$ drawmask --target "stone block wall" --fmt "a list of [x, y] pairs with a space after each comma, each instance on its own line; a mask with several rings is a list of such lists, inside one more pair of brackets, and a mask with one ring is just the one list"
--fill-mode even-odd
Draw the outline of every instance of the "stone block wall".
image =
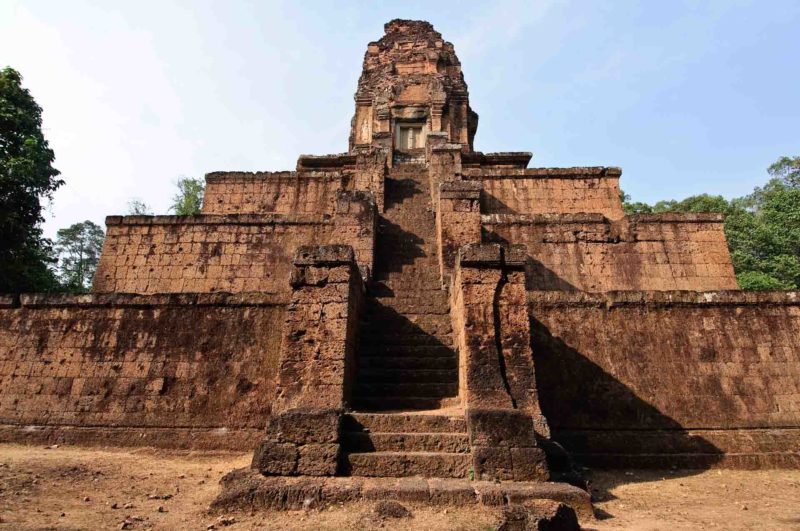
[[333, 232], [333, 220], [319, 216], [241, 215], [237, 216], [144, 216], [108, 217], [106, 238], [93, 285], [94, 292], [151, 293], [188, 292], [240, 292], [253, 291], [277, 293], [287, 293], [293, 251], [296, 247], [319, 241], [329, 241]]
[[364, 289], [352, 247], [341, 245], [305, 246], [298, 249], [294, 258], [291, 300], [286, 312], [283, 329], [274, 405], [265, 437], [254, 453], [252, 467], [267, 475], [335, 475], [339, 463], [341, 416], [349, 401], [355, 373], [355, 351]]
[[196, 294], [142, 296], [97, 294], [77, 296], [22, 295], [20, 302], [5, 298], [0, 303], [0, 441], [93, 443], [249, 450], [260, 440], [274, 394], [274, 378], [277, 368], [285, 302], [275, 297], [261, 294], [238, 295]]
[[504, 248], [496, 244], [469, 244], [460, 249], [455, 266], [451, 295], [451, 315], [459, 361], [459, 395], [465, 410], [475, 478], [487, 480], [548, 480], [549, 474], [544, 451], [538, 446], [537, 435], [548, 436], [549, 431], [539, 406], [528, 326], [529, 317], [526, 302], [524, 249], [517, 246]]
[[214, 172], [206, 175], [206, 187], [202, 214], [263, 214], [267, 213], [290, 214], [330, 214], [334, 212], [336, 191], [346, 189], [352, 177], [349, 173], [340, 171], [287, 171], [283, 172]]
[[800, 292], [751, 293], [723, 291], [699, 293], [675, 292], [633, 292], [606, 294], [535, 292], [529, 294], [532, 341], [541, 406], [556, 439], [581, 460], [610, 466], [675, 466], [800, 467]]
[[481, 212], [485, 214], [557, 214], [598, 213], [610, 219], [618, 219], [623, 217], [619, 185], [621, 170], [617, 168], [594, 167], [562, 168], [544, 168], [524, 169], [508, 167], [510, 168], [499, 168], [464, 169], [461, 176], [465, 180], [480, 180], [483, 184]]
[[292, 257], [298, 246], [333, 242], [351, 245], [355, 249], [357, 260], [366, 276], [372, 267], [375, 231], [375, 205], [369, 192], [337, 192], [333, 215], [300, 214], [296, 215], [262, 214], [180, 216], [113, 216], [106, 219], [107, 233], [93, 285], [93, 292], [148, 293], [200, 292], [249, 292], [288, 293]]
[[529, 269], [529, 285], [532, 290], [583, 290], [593, 292], [621, 290], [704, 290], [738, 289], [723, 229], [723, 217], [718, 214], [669, 214], [632, 216], [613, 222], [598, 214], [544, 216], [490, 215], [482, 217], [484, 241], [526, 244], [531, 261]]

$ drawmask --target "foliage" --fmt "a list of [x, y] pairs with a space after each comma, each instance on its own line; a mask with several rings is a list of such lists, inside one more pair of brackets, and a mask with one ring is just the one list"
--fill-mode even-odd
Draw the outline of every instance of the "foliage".
[[58, 230], [55, 248], [58, 258], [58, 274], [63, 290], [75, 293], [80, 293], [88, 291], [95, 273], [100, 256], [105, 235], [102, 228], [89, 220], [74, 224], [69, 227]]
[[644, 203], [632, 203], [628, 195], [623, 193], [623, 207], [626, 213], [699, 212], [720, 212], [726, 214], [725, 231], [734, 267], [740, 287], [747, 290], [800, 289], [800, 157], [782, 157], [767, 169], [772, 178], [764, 187], [756, 188], [752, 193], [744, 197], [727, 200], [723, 197], [704, 194], [687, 198], [681, 201], [661, 201], [652, 206]]
[[181, 216], [196, 215], [201, 213], [205, 184], [202, 179], [182, 178], [175, 183], [179, 191], [173, 198], [173, 202], [170, 210], [174, 211], [176, 215]]
[[64, 182], [56, 177], [60, 174], [53, 166], [55, 156], [42, 132], [42, 111], [28, 90], [21, 86], [22, 76], [12, 68], [0, 69], [0, 292], [49, 291], [57, 288], [57, 283], [48, 265], [52, 263], [51, 254], [51, 242], [43, 237], [41, 226], [43, 219], [43, 200], [50, 201], [54, 193]]
[[153, 211], [148, 205], [138, 198], [134, 198], [128, 201], [128, 215], [153, 215]]
[[784, 156], [768, 167], [768, 173], [774, 178], [778, 179], [788, 186], [795, 188], [800, 187], [800, 157], [794, 157], [792, 158]]

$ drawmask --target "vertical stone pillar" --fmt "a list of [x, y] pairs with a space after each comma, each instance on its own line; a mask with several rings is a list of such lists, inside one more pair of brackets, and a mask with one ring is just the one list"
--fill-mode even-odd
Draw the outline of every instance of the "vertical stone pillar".
[[357, 328], [363, 288], [352, 250], [349, 246], [328, 246], [303, 246], [296, 251], [291, 279], [292, 291], [291, 300], [287, 308], [282, 337], [276, 392], [272, 415], [268, 421], [266, 438], [254, 453], [252, 467], [267, 475], [334, 475], [338, 461], [341, 414], [347, 403], [353, 378]]
[[336, 195], [334, 226], [335, 230], [334, 235], [337, 241], [352, 247], [363, 280], [367, 281], [370, 277], [374, 262], [375, 239], [377, 224], [376, 206], [373, 192], [360, 190], [352, 191], [339, 190]]
[[459, 119], [460, 125], [458, 142], [464, 146], [469, 146], [468, 115], [468, 101], [463, 101], [459, 106]]
[[440, 183], [436, 211], [436, 226], [439, 256], [440, 274], [443, 285], [450, 285], [450, 280], [457, 256], [458, 250], [465, 245], [481, 242], [480, 194], [482, 187], [481, 183], [468, 181], [452, 181]]
[[549, 476], [545, 454], [538, 445], [536, 435], [548, 436], [547, 424], [539, 408], [532, 354], [527, 310], [524, 271], [526, 252], [523, 245], [504, 248], [497, 244], [475, 244], [463, 247], [459, 252], [453, 283], [451, 309], [459, 355], [460, 390], [465, 407], [475, 475], [481, 479], [518, 480], [546, 480]]
[[430, 189], [432, 204], [437, 205], [440, 183], [460, 180], [462, 168], [461, 163], [461, 153], [459, 145], [448, 142], [449, 135], [444, 132], [434, 132], [427, 135], [426, 142], [426, 159], [428, 163], [428, 170], [431, 189]]
[[445, 98], [441, 98], [441, 100], [432, 102], [430, 110], [430, 132], [437, 132], [442, 131], [442, 122], [443, 110], [445, 102]]
[[354, 180], [354, 186], [355, 190], [372, 192], [379, 213], [384, 211], [384, 193], [385, 179], [388, 169], [389, 151], [383, 148], [372, 148], [367, 151], [358, 152], [356, 156], [356, 160]]

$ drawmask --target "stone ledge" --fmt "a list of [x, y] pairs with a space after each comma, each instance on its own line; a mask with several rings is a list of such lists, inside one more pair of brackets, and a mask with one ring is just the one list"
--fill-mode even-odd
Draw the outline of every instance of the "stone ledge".
[[247, 429], [156, 427], [83, 426], [47, 425], [20, 425], [0, 424], [0, 443], [62, 445], [137, 447], [149, 447], [184, 450], [201, 450], [249, 452], [263, 437], [264, 433], [263, 429]]
[[261, 181], [287, 179], [285, 180], [302, 179], [309, 179], [334, 180], [342, 178], [343, 173], [339, 170], [302, 169], [298, 171], [293, 170], [275, 171], [257, 171], [253, 172], [233, 171], [218, 171], [207, 173], [205, 177], [207, 183], [221, 183], [225, 184], [238, 183], [249, 183]]
[[483, 268], [493, 268], [505, 265], [511, 267], [524, 267], [527, 260], [527, 247], [523, 244], [517, 244], [505, 245], [497, 243], [477, 243], [465, 245], [459, 249], [457, 260], [460, 265], [464, 267]]
[[607, 308], [621, 306], [785, 306], [800, 306], [800, 291], [779, 291], [755, 292], [736, 290], [712, 291], [613, 291], [602, 293], [594, 293], [575, 291], [528, 291], [528, 304], [537, 307], [600, 307]]
[[540, 482], [494, 482], [426, 478], [297, 477], [290, 478], [278, 477], [267, 478], [250, 469], [238, 469], [229, 473], [220, 480], [222, 491], [210, 506], [211, 511], [240, 510], [293, 510], [323, 507], [328, 505], [366, 500], [392, 500], [435, 505], [452, 505], [479, 504], [490, 506], [524, 505], [535, 500], [551, 500], [561, 502], [573, 508], [583, 522], [588, 522], [594, 519], [590, 496], [586, 491], [564, 483]]
[[93, 293], [76, 295], [70, 294], [20, 294], [18, 306], [3, 306], [1, 307], [40, 308], [89, 307], [133, 307], [140, 308], [144, 307], [183, 306], [282, 306], [288, 304], [287, 296], [270, 293], [254, 292], [245, 293], [178, 293], [145, 295], [124, 293]]
[[296, 177], [297, 172], [292, 170], [274, 171], [254, 171], [250, 172], [244, 171], [223, 171], [210, 172], [205, 174], [206, 183], [214, 183], [222, 181], [240, 180], [244, 181], [263, 180], [271, 178], [289, 178]]
[[564, 214], [481, 214], [481, 221], [482, 225], [555, 225], [578, 224], [603, 224], [608, 225], [633, 224], [686, 223], [723, 223], [725, 218], [724, 214], [714, 213], [675, 213], [653, 214], [639, 214], [627, 216], [617, 220], [611, 220], [599, 213], [566, 213]]
[[446, 143], [434, 146], [431, 149], [432, 152], [446, 152], [461, 151], [461, 144], [451, 143]]
[[484, 225], [528, 225], [585, 224], [589, 223], [600, 224], [608, 224], [612, 223], [603, 215], [598, 213], [570, 213], [568, 214], [537, 214], [533, 215], [523, 214], [481, 214], [481, 223]]
[[780, 469], [795, 470], [800, 469], [800, 453], [794, 452], [754, 453], [728, 453], [724, 454], [706, 453], [661, 454], [657, 453], [646, 454], [616, 453], [591, 453], [569, 452], [570, 457], [577, 462], [597, 468], [610, 470], [629, 469], [641, 469], [664, 470], [668, 469], [697, 470], [717, 469], [750, 470]]
[[348, 245], [308, 245], [298, 247], [293, 258], [293, 264], [296, 266], [331, 266], [351, 264], [355, 263], [355, 257], [353, 248]]
[[336, 167], [353, 166], [357, 160], [357, 155], [348, 153], [339, 153], [337, 154], [314, 155], [302, 154], [298, 157], [297, 164], [298, 169], [303, 168]]
[[481, 183], [470, 181], [451, 181], [449, 182], [444, 182], [440, 184], [440, 198], [445, 199], [479, 199], [482, 189]]
[[286, 215], [282, 214], [201, 214], [192, 216], [107, 216], [105, 220], [106, 226], [143, 225], [310, 225], [333, 224], [332, 216], [311, 214], [307, 215], [299, 214]]
[[525, 169], [533, 156], [532, 152], [491, 152], [489, 153], [475, 152], [473, 153], [467, 153], [463, 155], [462, 160], [463, 164], [470, 166], [477, 165], [484, 166], [505, 166], [514, 168]]
[[725, 215], [720, 213], [662, 213], [658, 214], [636, 214], [625, 217], [631, 222], [642, 223], [672, 223], [676, 222], [683, 223], [723, 223], [725, 219]]
[[[603, 460], [603, 456], [623, 455], [630, 459], [641, 457], [652, 462], [660, 462], [665, 469], [679, 463], [669, 463], [673, 455], [679, 461], [685, 462], [694, 459], [706, 466], [733, 467], [735, 462], [725, 460], [727, 456], [735, 456], [741, 461], [772, 463], [767, 468], [800, 468], [800, 427], [753, 427], [730, 426], [724, 428], [644, 429], [639, 428], [613, 429], [588, 426], [582, 429], [553, 429], [553, 440], [557, 441], [571, 454], [593, 455]], [[627, 467], [620, 463], [619, 468]]]
[[462, 176], [465, 180], [501, 178], [506, 179], [528, 179], [532, 178], [551, 179], [555, 178], [568, 179], [607, 178], [619, 178], [622, 172], [621, 168], [615, 167], [569, 167], [567, 168], [485, 168], [481, 169], [469, 168], [463, 170]]

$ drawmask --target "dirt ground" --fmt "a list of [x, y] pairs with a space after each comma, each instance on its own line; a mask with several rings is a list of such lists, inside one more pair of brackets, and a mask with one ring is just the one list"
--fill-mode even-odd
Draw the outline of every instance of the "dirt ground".
[[[233, 468], [248, 465], [250, 455], [174, 452], [146, 449], [101, 449], [70, 447], [46, 448], [39, 446], [0, 445], [0, 529], [200, 529], [275, 529], [433, 529], [491, 530], [498, 520], [498, 511], [475, 506], [459, 508], [409, 506], [414, 516], [403, 520], [381, 520], [372, 514], [373, 504], [363, 503], [319, 510], [272, 513], [209, 515], [205, 510], [218, 491], [218, 478]], [[600, 519], [585, 523], [586, 529], [604, 530], [609, 529], [677, 530], [686, 529], [800, 529], [800, 471], [711, 471], [697, 472], [674, 471], [662, 472], [626, 471], [589, 473]]]

